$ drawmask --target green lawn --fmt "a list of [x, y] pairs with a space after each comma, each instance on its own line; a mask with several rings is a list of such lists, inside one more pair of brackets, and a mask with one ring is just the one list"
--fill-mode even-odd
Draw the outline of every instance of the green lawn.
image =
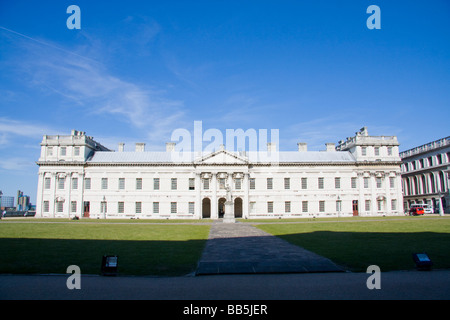
[[336, 221], [317, 220], [309, 223], [278, 223], [255, 225], [265, 231], [278, 236], [292, 243], [324, 256], [345, 267], [352, 271], [365, 271], [370, 264], [378, 265], [382, 271], [395, 270], [407, 270], [415, 267], [411, 256], [413, 252], [427, 252], [433, 261], [435, 268], [450, 268], [450, 218], [437, 218], [425, 219], [421, 217], [405, 217], [398, 219], [387, 219], [383, 221], [365, 221], [361, 218]]
[[83, 274], [99, 274], [102, 256], [106, 254], [119, 255], [119, 273], [133, 275], [183, 275], [191, 272], [195, 269], [209, 234], [209, 225], [177, 225], [169, 224], [159, 225], [103, 223], [82, 224], [76, 222], [70, 223], [0, 223], [0, 273], [66, 273], [67, 266], [74, 264], [79, 266]]

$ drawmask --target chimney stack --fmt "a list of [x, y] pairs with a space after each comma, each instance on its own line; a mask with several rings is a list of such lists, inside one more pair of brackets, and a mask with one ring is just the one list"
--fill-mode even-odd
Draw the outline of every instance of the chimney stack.
[[135, 151], [138, 152], [144, 152], [145, 150], [145, 143], [136, 143], [135, 147]]
[[307, 143], [303, 142], [299, 142], [298, 144], [297, 142], [298, 147], [298, 151], [301, 152], [306, 152], [307, 150]]
[[336, 151], [336, 148], [334, 143], [326, 143], [326, 151], [328, 152], [332, 152]]
[[175, 151], [175, 149], [176, 143], [174, 142], [167, 142], [166, 145], [166, 152], [171, 152]]
[[124, 147], [125, 143], [122, 143], [122, 142], [118, 144], [118, 152], [123, 152], [124, 151]]

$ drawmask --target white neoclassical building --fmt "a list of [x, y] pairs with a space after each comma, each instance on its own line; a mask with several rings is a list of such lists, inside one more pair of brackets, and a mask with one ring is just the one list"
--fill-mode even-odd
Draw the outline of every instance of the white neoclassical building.
[[450, 137], [446, 137], [399, 153], [403, 161], [402, 168], [402, 175], [404, 195], [404, 207], [408, 208], [413, 204], [426, 204], [430, 205], [435, 213], [439, 213], [439, 211], [450, 212], [449, 176], [450, 170]]
[[223, 217], [227, 186], [231, 191], [235, 217], [250, 218], [272, 218], [368, 215], [394, 215], [403, 213], [403, 202], [398, 142], [396, 136], [369, 136], [365, 126], [353, 137], [340, 141], [336, 147], [334, 143], [327, 143], [325, 151], [308, 151], [305, 143], [298, 143], [298, 151], [280, 152], [274, 143], [268, 143], [268, 151], [251, 153], [227, 151], [223, 146], [214, 152], [204, 153], [189, 152], [177, 157], [174, 143], [167, 143], [165, 152], [146, 151], [144, 143], [137, 143], [134, 151], [124, 151], [124, 144], [120, 143], [117, 151], [110, 150], [82, 132], [72, 131], [71, 135], [44, 136], [41, 145], [37, 199], [37, 217], [124, 218], [155, 219], [217, 219]]

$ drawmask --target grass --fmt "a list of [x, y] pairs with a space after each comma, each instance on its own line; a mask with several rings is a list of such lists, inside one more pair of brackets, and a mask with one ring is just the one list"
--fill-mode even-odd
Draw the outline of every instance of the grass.
[[313, 222], [295, 223], [276, 223], [255, 225], [263, 230], [280, 237], [294, 244], [319, 254], [328, 258], [352, 271], [365, 271], [370, 264], [378, 265], [382, 271], [397, 270], [407, 270], [415, 267], [411, 256], [413, 252], [427, 252], [433, 261], [435, 268], [450, 268], [450, 218], [441, 218], [404, 217], [399, 219], [387, 219], [383, 221], [374, 221], [359, 219], [352, 219], [336, 221], [317, 220]]
[[210, 227], [206, 225], [158, 225], [101, 223], [83, 224], [75, 223], [0, 223], [0, 273], [66, 273], [67, 266], [74, 264], [79, 266], [83, 274], [99, 274], [102, 255], [107, 254], [114, 254], [119, 256], [119, 273], [126, 275], [183, 275], [191, 272], [195, 269], [207, 239]]

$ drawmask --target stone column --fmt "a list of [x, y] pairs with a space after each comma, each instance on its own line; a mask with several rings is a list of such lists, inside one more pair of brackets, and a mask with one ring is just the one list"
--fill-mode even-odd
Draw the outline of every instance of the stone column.
[[201, 219], [202, 204], [201, 199], [201, 173], [197, 172], [195, 175], [195, 189], [196, 193], [195, 208], [194, 217], [197, 219]]
[[244, 218], [248, 218], [249, 216], [249, 173], [244, 173], [243, 185], [244, 189], [244, 195], [242, 203], [243, 206], [242, 211], [243, 209], [242, 216]]
[[212, 186], [211, 213], [211, 219], [218, 219], [218, 211], [217, 192], [217, 171], [216, 173], [212, 173]]

